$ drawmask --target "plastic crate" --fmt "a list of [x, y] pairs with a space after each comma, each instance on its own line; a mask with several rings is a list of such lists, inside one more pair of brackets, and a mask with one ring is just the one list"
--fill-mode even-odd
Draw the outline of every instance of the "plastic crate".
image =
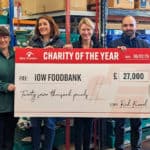
[[[78, 41], [79, 37], [79, 34], [72, 33], [70, 36], [70, 39], [71, 43]], [[66, 34], [65, 33], [61, 33], [60, 35], [60, 39], [65, 43], [66, 43]]]
[[[58, 148], [60, 146], [65, 144], [66, 133], [65, 128], [66, 127], [60, 127], [56, 129], [55, 139], [54, 142], [54, 146], [52, 147]], [[70, 133], [71, 139], [70, 137], [71, 143], [74, 141], [74, 129], [72, 126], [70, 129], [71, 131], [71, 135]]]
[[32, 145], [30, 144], [24, 144], [26, 145], [19, 143], [21, 142], [16, 142], [14, 146], [13, 150], [32, 150]]
[[[146, 127], [148, 128], [143, 128], [142, 131], [142, 140], [146, 140], [150, 139], [150, 127]], [[107, 147], [112, 148], [114, 148], [115, 138], [115, 136], [114, 135], [110, 136], [112, 135], [109, 136], [108, 134], [107, 140], [107, 144], [106, 142], [107, 146]], [[131, 132], [126, 132], [124, 138], [124, 144], [126, 145], [130, 144], [130, 136]]]
[[21, 140], [27, 137], [30, 137], [31, 135], [30, 129], [22, 130], [17, 127], [15, 133], [14, 143], [14, 147], [13, 150], [32, 150], [32, 146], [31, 141], [27, 142], [28, 141], [23, 141]]
[[146, 128], [144, 128], [143, 131], [142, 138], [143, 140], [147, 140], [150, 139], [150, 127]]
[[0, 24], [8, 24], [8, 16], [0, 15]]
[[148, 119], [142, 119], [142, 127], [143, 129], [146, 128], [150, 127], [150, 118]]
[[[108, 135], [112, 136], [116, 134], [114, 132], [115, 124], [115, 120], [111, 120], [107, 121], [107, 125], [106, 123], [107, 127], [107, 131]], [[150, 127], [150, 119], [149, 118], [147, 119], [142, 119], [142, 129]], [[126, 119], [125, 126], [125, 132], [129, 132], [131, 129], [130, 124], [130, 120], [128, 119]]]
[[32, 35], [31, 30], [25, 30], [21, 31], [17, 31], [15, 32], [16, 36], [16, 45], [19, 46], [24, 47], [28, 46], [29, 40], [30, 39]]
[[[107, 134], [111, 136], [115, 135], [114, 128], [115, 130], [115, 120], [110, 120], [108, 121], [107, 121], [106, 125], [107, 127], [106, 131], [107, 129]], [[127, 132], [131, 130], [130, 123], [129, 119], [126, 119], [125, 122], [125, 132]]]
[[[110, 148], [114, 148], [115, 146], [115, 136], [108, 136], [106, 142], [107, 147]], [[130, 144], [130, 132], [126, 132], [128, 133], [125, 133], [124, 139], [124, 143], [125, 145]]]

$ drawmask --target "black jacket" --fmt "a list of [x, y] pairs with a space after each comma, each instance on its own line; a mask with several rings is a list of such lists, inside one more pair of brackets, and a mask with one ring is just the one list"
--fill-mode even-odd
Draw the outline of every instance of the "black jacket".
[[[43, 43], [41, 38], [37, 36], [34, 36], [30, 39], [29, 43], [29, 47], [30, 46], [37, 48], [43, 48]], [[46, 46], [49, 46], [50, 45], [54, 47], [55, 48], [62, 48], [64, 45], [63, 41], [57, 36], [55, 37], [48, 42]]]
[[115, 40], [110, 42], [111, 43], [107, 46], [110, 48], [117, 48], [119, 46], [124, 46], [128, 48], [149, 48], [150, 46], [150, 44], [148, 43], [144, 40], [138, 37], [138, 34], [136, 34], [136, 37], [132, 39], [128, 38], [125, 34], [122, 34], [121, 38]]
[[[75, 48], [82, 48], [82, 41], [81, 36], [80, 36], [78, 41], [72, 43], [74, 49]], [[101, 47], [99, 42], [97, 41], [95, 36], [92, 36], [92, 40], [91, 38], [93, 44], [92, 47], [93, 48], [100, 48]]]

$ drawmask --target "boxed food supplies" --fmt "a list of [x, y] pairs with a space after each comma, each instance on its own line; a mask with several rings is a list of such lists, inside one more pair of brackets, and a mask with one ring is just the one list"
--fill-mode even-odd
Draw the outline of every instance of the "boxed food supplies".
[[138, 9], [150, 9], [150, 0], [135, 0], [135, 8]]
[[129, 9], [134, 9], [134, 0], [108, 0], [108, 7], [114, 8], [118, 8]]
[[[32, 2], [29, 0], [20, 0], [22, 7], [22, 13], [25, 15], [41, 13], [45, 12], [58, 11], [65, 10], [66, 8], [66, 0], [42, 0], [44, 1], [38, 0], [32, 0]], [[70, 10], [84, 11], [87, 10], [87, 0], [70, 0]]]

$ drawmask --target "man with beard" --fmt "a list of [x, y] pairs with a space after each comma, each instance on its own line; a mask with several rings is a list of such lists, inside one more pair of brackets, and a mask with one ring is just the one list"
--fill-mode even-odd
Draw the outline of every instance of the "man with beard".
[[[139, 38], [137, 32], [136, 34], [137, 27], [135, 18], [131, 16], [127, 16], [123, 18], [122, 23], [122, 29], [123, 33], [121, 37], [121, 38], [111, 41], [108, 47], [111, 48], [121, 48], [121, 50], [125, 50], [127, 48], [149, 48], [150, 46], [147, 42]], [[131, 149], [134, 150], [141, 150], [142, 136], [141, 118], [133, 118], [131, 120], [130, 118], [131, 134]], [[123, 150], [124, 148], [124, 142], [125, 124], [125, 119], [121, 118], [118, 118], [114, 120], [116, 120], [115, 129], [115, 149], [118, 150]]]

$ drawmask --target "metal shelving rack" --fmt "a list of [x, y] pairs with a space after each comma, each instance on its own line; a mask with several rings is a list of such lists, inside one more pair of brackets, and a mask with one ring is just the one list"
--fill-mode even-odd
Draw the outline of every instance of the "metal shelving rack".
[[[139, 27], [143, 29], [145, 28], [150, 29], [149, 22], [150, 24], [150, 11], [146, 10], [136, 10], [120, 9], [108, 8], [106, 11], [106, 12], [108, 15], [108, 20], [107, 29], [119, 29], [120, 27], [120, 22], [125, 15], [131, 15], [135, 17], [140, 26]], [[73, 17], [94, 17], [96, 16], [96, 12], [94, 11], [70, 11], [70, 16]], [[50, 15], [56, 18], [65, 17], [66, 15], [66, 11], [59, 11], [57, 12], [53, 12], [45, 13], [45, 14]], [[35, 19], [39, 17], [44, 14], [36, 14], [37, 15], [28, 16], [24, 16], [19, 19]]]
[[[96, 12], [94, 11], [71, 11], [70, 8], [70, 0], [66, 0], [66, 9], [65, 11], [61, 11], [55, 12], [45, 13], [46, 15], [50, 15], [54, 17], [55, 18], [65, 17], [66, 21], [66, 42], [69, 43], [70, 43], [70, 23], [71, 17], [80, 17], [78, 18], [85, 17], [95, 17], [96, 25], [96, 33], [98, 36], [99, 32], [98, 28], [99, 18], [99, 0], [95, 0], [96, 4]], [[11, 38], [12, 40], [11, 44], [13, 47], [15, 43], [14, 36], [13, 19], [14, 17], [14, 0], [9, 0], [9, 20], [10, 28]], [[66, 150], [70, 150], [70, 120], [68, 119], [66, 119]], [[20, 21], [17, 20], [14, 21], [14, 22], [24, 24], [29, 23], [29, 21], [21, 21], [21, 20], [34, 20], [44, 14], [42, 13], [43, 14], [38, 14], [30, 16], [25, 16], [18, 18], [21, 19]], [[30, 22], [33, 26], [33, 21], [32, 23]]]
[[[105, 12], [106, 12], [106, 17], [108, 18], [108, 22], [110, 22], [106, 24], [106, 28], [109, 29], [120, 29], [121, 26], [120, 23], [123, 17], [124, 16], [128, 14], [129, 15], [131, 15], [135, 17], [138, 23], [138, 29], [150, 29], [149, 22], [150, 24], [150, 11], [144, 10], [135, 10], [121, 9], [107, 8]], [[94, 17], [96, 16], [96, 12], [94, 11], [74, 11], [70, 10], [69, 13], [71, 18], [74, 17]], [[13, 25], [12, 20], [14, 16], [14, 0], [9, 0], [10, 5], [9, 10], [9, 20], [11, 36], [13, 37], [14, 36], [13, 29]], [[50, 15], [57, 19], [57, 18], [61, 18], [66, 16], [66, 10], [64, 11], [52, 12], [48, 12], [44, 13], [47, 15]], [[24, 16], [20, 17], [20, 19], [25, 20], [30, 19], [28, 20], [33, 20], [39, 17], [44, 14], [37, 14], [36, 15], [28, 16]], [[102, 37], [104, 35], [101, 35], [101, 39]], [[103, 27], [100, 29], [103, 30]], [[100, 26], [103, 24], [102, 22]], [[12, 43], [14, 43], [13, 40]], [[94, 0], [96, 1], [98, 0]], [[102, 13], [102, 10], [101, 11]]]
[[119, 9], [109, 8], [108, 11], [108, 21], [109, 23], [107, 25], [107, 29], [119, 29], [121, 28], [121, 24], [120, 23], [123, 17], [127, 15], [131, 15], [135, 17], [138, 24], [137, 25], [139, 30], [141, 30], [150, 29], [149, 22], [150, 24], [150, 11], [148, 10], [139, 10], [135, 9], [133, 10], [123, 9]]
[[133, 9], [135, 10], [131, 9], [121, 9], [109, 8], [108, 13], [108, 15], [122, 16], [129, 15], [135, 16], [146, 17], [150, 17], [150, 11], [148, 10], [143, 10]]
[[[66, 11], [59, 11], [57, 12], [49, 12], [40, 14], [36, 14], [31, 16], [22, 16], [21, 19], [35, 19], [39, 17], [44, 14], [53, 16], [54, 17], [62, 17], [66, 16]], [[95, 15], [95, 11], [75, 11], [71, 10], [70, 12], [70, 16], [78, 16], [82, 17], [83, 16], [94, 17]]]
[[[98, 16], [99, 13], [94, 11], [70, 11], [70, 0], [66, 0], [66, 9], [65, 11], [61, 11], [55, 12], [45, 13], [46, 15], [50, 15], [54, 17], [54, 18], [61, 17], [65, 17], [66, 21], [66, 42], [69, 43], [70, 43], [70, 21], [71, 17], [81, 17], [95, 17], [96, 15], [96, 20], [99, 19]], [[14, 0], [9, 0], [9, 19], [10, 31], [12, 42], [11, 40], [11, 45], [13, 46], [15, 45], [14, 32], [13, 22], [14, 16]], [[68, 118], [66, 121], [66, 150], [70, 150], [70, 121]], [[43, 14], [38, 14], [30, 16], [24, 16], [19, 18], [19, 19], [24, 20], [34, 20], [44, 14], [42, 13]], [[97, 25], [96, 31], [98, 34], [98, 22], [96, 22], [96, 27]], [[21, 22], [24, 24], [29, 22], [23, 21]], [[98, 1], [100, 0], [96, 0], [97, 5], [98, 3]], [[99, 9], [96, 10], [99, 11]], [[15, 21], [18, 22], [18, 20]]]
[[[66, 39], [67, 43], [70, 43], [70, 21], [72, 17], [95, 17], [97, 27], [98, 27], [99, 19], [101, 20], [100, 24], [99, 25], [101, 30], [98, 32], [100, 36], [102, 46], [105, 47], [106, 45], [106, 29], [120, 29], [121, 24], [120, 23], [122, 18], [126, 15], [130, 15], [134, 16], [141, 25], [141, 29], [147, 28], [145, 29], [150, 29], [149, 22], [150, 24], [150, 11], [140, 10], [132, 10], [118, 9], [108, 8], [107, 5], [107, 0], [101, 0], [101, 6], [99, 3], [101, 13], [98, 14], [99, 9], [96, 8], [97, 11], [74, 11], [70, 10], [70, 0], [66, 0], [66, 9], [65, 11], [51, 12], [45, 13], [46, 15], [50, 15], [54, 17], [55, 18], [65, 17], [66, 21]], [[13, 21], [12, 21], [14, 17], [14, 0], [9, 0], [9, 20], [11, 37], [12, 41], [11, 40], [11, 45], [14, 45], [14, 34]], [[67, 119], [66, 124], [67, 124], [66, 129], [66, 136], [67, 134], [66, 141], [66, 150], [70, 150], [70, 142], [69, 144], [70, 138], [70, 130], [69, 126], [70, 122], [69, 119]], [[44, 14], [35, 14], [37, 15], [28, 16], [24, 16], [19, 19], [27, 20], [25, 19], [33, 20], [39, 17]], [[98, 5], [99, 0], [94, 0], [96, 1], [96, 5]], [[101, 149], [102, 149], [103, 145], [100, 145]], [[98, 17], [98, 15], [100, 16], [102, 17]], [[103, 144], [102, 140], [101, 143]]]
[[11, 46], [14, 46], [15, 45], [14, 32], [13, 24], [14, 12], [14, 0], [9, 0], [9, 25], [10, 31], [11, 41], [10, 45], [11, 43]]

